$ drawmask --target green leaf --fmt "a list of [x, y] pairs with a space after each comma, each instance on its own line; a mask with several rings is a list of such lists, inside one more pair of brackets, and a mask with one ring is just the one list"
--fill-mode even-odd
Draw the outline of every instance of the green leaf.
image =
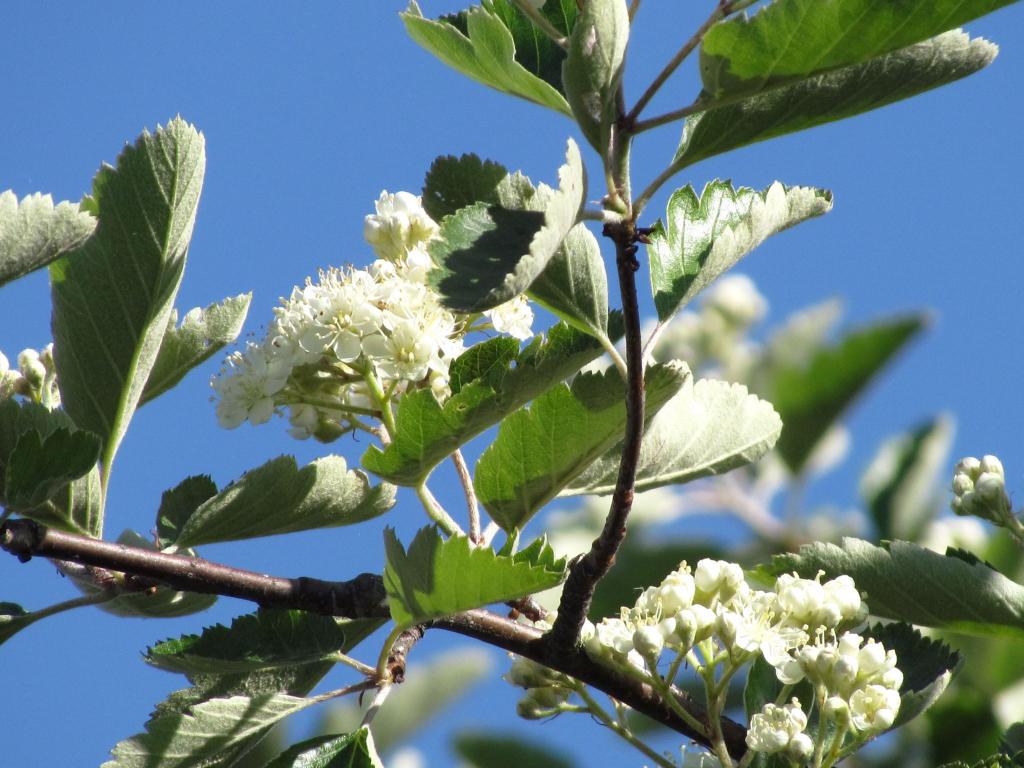
[[897, 353], [926, 326], [926, 318], [922, 315], [911, 315], [862, 327], [849, 333], [836, 345], [819, 350], [806, 366], [783, 367], [773, 372], [771, 383], [762, 394], [771, 400], [782, 419], [784, 427], [777, 445], [779, 455], [793, 473], [799, 473], [818, 442], [839, 417]]
[[22, 629], [32, 623], [31, 614], [18, 604], [10, 602], [0, 602], [0, 645], [1, 645]]
[[178, 313], [173, 309], [168, 321], [168, 326], [139, 403], [141, 405], [152, 400], [177, 385], [189, 371], [196, 367], [237, 338], [243, 326], [253, 294], [246, 293], [203, 308], [194, 308], [185, 314], [180, 327], [176, 327]]
[[190, 674], [229, 674], [271, 667], [303, 664], [326, 659], [339, 652], [346, 653], [385, 622], [377, 619], [341, 619], [295, 610], [262, 610], [236, 617], [229, 628], [219, 624], [204, 629], [201, 635], [187, 635], [164, 641], [148, 649], [144, 657], [151, 665], [165, 670]]
[[557, 560], [545, 540], [538, 540], [531, 546], [512, 556], [502, 556], [487, 548], [473, 546], [467, 537], [457, 536], [444, 541], [433, 526], [419, 530], [407, 552], [389, 527], [384, 531], [387, 560], [384, 577], [392, 618], [398, 627], [408, 627], [430, 619], [524, 596], [555, 586], [564, 579], [566, 567], [565, 559]]
[[[783, 425], [771, 404], [750, 394], [744, 386], [715, 380], [689, 381], [657, 414], [646, 431], [642, 444], [635, 488], [639, 491], [670, 484], [680, 484], [711, 475], [717, 475], [758, 460], [775, 444]], [[616, 448], [596, 461], [561, 492], [562, 496], [612, 493], [616, 483], [620, 451]]]
[[[514, 339], [498, 338], [476, 345], [453, 362], [449, 373], [453, 394], [442, 406], [428, 389], [405, 394], [399, 402], [396, 416], [396, 432], [390, 445], [383, 450], [371, 445], [361, 461], [365, 468], [386, 480], [401, 485], [415, 486], [424, 480], [437, 465], [459, 447], [602, 354], [604, 349], [594, 338], [560, 323], [549, 330], [547, 338], [535, 337], [527, 347], [517, 354], [518, 344]], [[621, 316], [613, 315], [613, 336], [621, 335]]]
[[411, 0], [406, 10], [400, 14], [409, 35], [415, 42], [449, 66], [476, 81], [500, 91], [522, 98], [571, 116], [569, 106], [559, 91], [516, 61], [516, 46], [512, 33], [496, 14], [484, 7], [475, 6], [466, 11], [461, 21], [465, 32], [449, 20], [444, 19], [436, 21], [424, 18], [416, 0]]
[[559, 169], [559, 190], [533, 196], [539, 210], [525, 210], [480, 202], [462, 208], [442, 222], [438, 238], [429, 243], [429, 252], [437, 267], [429, 275], [430, 282], [439, 293], [443, 305], [460, 312], [478, 312], [495, 307], [526, 291], [552, 259], [579, 218], [586, 194], [586, 177], [578, 146], [569, 139], [566, 164]]
[[900, 727], [921, 714], [933, 704], [946, 689], [951, 679], [958, 671], [963, 662], [962, 656], [938, 640], [924, 637], [910, 625], [902, 623], [892, 623], [885, 625], [874, 625], [860, 634], [877, 640], [888, 650], [895, 650], [898, 668], [903, 672], [904, 678], [900, 689], [901, 703], [897, 718], [892, 728]]
[[[393, 689], [385, 706], [374, 716], [371, 727], [375, 742], [383, 754], [404, 743], [430, 721], [465, 695], [468, 690], [482, 680], [493, 669], [492, 656], [481, 648], [462, 647], [444, 653], [423, 664], [417, 664], [408, 670], [405, 681]], [[320, 725], [320, 730], [335, 732], [354, 730], [362, 722], [369, 700], [360, 705], [351, 701], [332, 706], [326, 713]]]
[[938, 491], [940, 475], [946, 464], [953, 437], [954, 428], [951, 416], [942, 415], [908, 432], [891, 438], [884, 442], [861, 479], [860, 492], [880, 538], [915, 540], [921, 535], [925, 526], [933, 519], [941, 504]]
[[98, 465], [94, 465], [88, 473], [68, 484], [40, 506], [19, 513], [24, 516], [48, 526], [82, 535], [99, 538], [102, 532], [103, 514], [101, 499], [100, 477]]
[[574, 763], [563, 754], [530, 742], [518, 735], [504, 735], [487, 732], [464, 731], [457, 734], [454, 739], [455, 752], [468, 764], [469, 768], [521, 768], [526, 765], [532, 768], [573, 768]]
[[[501, 19], [514, 38], [516, 61], [524, 67], [559, 91], [563, 93], [562, 70], [566, 54], [565, 49], [543, 32], [509, 0], [482, 0], [482, 6]], [[569, 38], [579, 13], [576, 0], [547, 0], [538, 10], [562, 36]], [[465, 15], [461, 14], [451, 23], [458, 23]]]
[[[590, 465], [620, 441], [626, 423], [625, 386], [619, 370], [612, 368], [602, 373], [581, 373], [573, 379], [571, 386], [559, 384], [535, 400], [529, 408], [516, 412], [503, 420], [495, 442], [485, 450], [476, 466], [474, 483], [479, 499], [495, 521], [506, 531], [521, 530], [537, 511]], [[650, 367], [645, 374], [647, 413], [652, 417], [690, 378], [689, 370], [683, 363]]]
[[844, 573], [851, 576], [866, 597], [870, 613], [874, 616], [971, 635], [1024, 637], [1024, 588], [980, 561], [968, 562], [959, 557], [939, 554], [908, 542], [894, 541], [879, 547], [855, 538], [843, 538], [841, 545], [819, 543], [802, 546], [798, 554], [775, 555], [770, 566], [762, 566], [757, 570], [762, 576], [773, 577], [794, 571], [806, 578], [814, 578], [820, 569], [828, 580]]
[[497, 162], [480, 159], [476, 154], [464, 154], [459, 157], [449, 155], [436, 158], [427, 172], [422, 193], [423, 207], [432, 219], [439, 221], [463, 208], [478, 202], [498, 203], [498, 187], [508, 175], [507, 169]]
[[570, 230], [561, 247], [529, 289], [529, 297], [569, 324], [612, 345], [607, 336], [608, 322], [608, 287], [604, 263], [597, 240], [584, 223], [579, 223]]
[[744, 708], [748, 721], [756, 714], [760, 713], [766, 704], [776, 702], [778, 694], [783, 686], [778, 679], [776, 668], [766, 661], [762, 655], [758, 654], [751, 665], [747, 677], [744, 688]]
[[96, 219], [88, 213], [80, 210], [78, 205], [66, 201], [54, 206], [51, 196], [37, 193], [26, 196], [19, 202], [13, 191], [8, 190], [0, 193], [0, 286], [24, 276], [47, 265], [84, 242], [96, 229]]
[[54, 356], [63, 405], [77, 426], [92, 431], [102, 438], [104, 473], [109, 473], [113, 457], [143, 392], [163, 338], [185, 264], [205, 169], [204, 138], [192, 127], [178, 117], [152, 134], [145, 132], [134, 145], [124, 148], [116, 169], [105, 165], [94, 179], [93, 195], [82, 204], [99, 219], [96, 233], [82, 245], [50, 266], [53, 306]]
[[238, 480], [201, 505], [183, 524], [174, 546], [178, 548], [191, 547], [210, 542], [238, 540], [297, 531], [354, 524], [379, 516], [395, 505], [396, 489], [386, 484], [371, 486], [366, 475], [358, 470], [349, 470], [343, 457], [329, 455], [316, 460], [299, 470], [293, 457], [282, 456], [246, 473]]
[[924, 41], [1009, 4], [1012, 0], [776, 0], [752, 16], [742, 15], [714, 25], [702, 39], [700, 68], [705, 92], [716, 98], [754, 93], [835, 69], [862, 63]]
[[1001, 753], [1008, 755], [1014, 755], [1024, 750], [1024, 721], [1018, 721], [1007, 728], [1000, 741], [999, 749]]
[[180, 534], [183, 526], [200, 505], [217, 494], [217, 486], [208, 475], [188, 477], [176, 486], [162, 494], [160, 506], [156, 515], [158, 547], [163, 549], [173, 546]]
[[616, 98], [623, 70], [630, 27], [629, 13], [625, 0], [588, 0], [582, 8], [569, 41], [569, 50], [563, 69], [563, 81], [567, 99], [573, 114], [586, 138], [603, 157], [608, 151], [610, 131], [616, 116]]
[[832, 206], [832, 195], [828, 191], [804, 187], [785, 188], [779, 181], [760, 192], [744, 187], [735, 190], [730, 182], [717, 180], [706, 184], [699, 198], [689, 185], [674, 192], [668, 202], [666, 216], [667, 226], [658, 221], [651, 234], [648, 249], [651, 266], [651, 284], [659, 319], [664, 323], [719, 276], [769, 237], [801, 222], [828, 212]]
[[684, 126], [681, 140], [673, 161], [673, 169], [680, 170], [706, 158], [754, 143], [846, 118], [899, 101], [970, 75], [988, 66], [996, 56], [997, 46], [981, 38], [971, 39], [963, 32], [953, 31], [864, 63], [840, 69], [761, 94], [718, 106], [709, 102], [707, 109], [689, 117]]
[[295, 745], [267, 764], [265, 768], [384, 768], [376, 750], [373, 737], [369, 729], [364, 726], [351, 733], [340, 736], [328, 736], [316, 737]]

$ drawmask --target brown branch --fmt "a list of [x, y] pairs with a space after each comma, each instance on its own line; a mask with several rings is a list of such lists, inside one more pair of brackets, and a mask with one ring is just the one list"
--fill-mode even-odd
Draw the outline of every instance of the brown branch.
[[588, 614], [596, 585], [614, 564], [617, 551], [625, 537], [627, 519], [632, 506], [644, 421], [644, 389], [641, 329], [635, 275], [639, 265], [636, 259], [637, 245], [646, 234], [627, 221], [616, 224], [605, 224], [604, 234], [614, 240], [625, 328], [627, 373], [625, 436], [616, 483], [603, 529], [587, 553], [573, 562], [563, 590], [557, 617], [547, 640], [556, 652], [568, 649], [576, 644], [583, 624]]
[[[167, 554], [131, 546], [115, 544], [53, 530], [32, 521], [19, 519], [0, 524], [0, 547], [26, 562], [35, 556], [122, 573], [137, 586], [164, 585], [183, 590], [241, 598], [266, 607], [297, 609], [349, 618], [389, 616], [382, 578], [373, 574], [362, 574], [349, 581], [335, 582], [309, 578], [290, 579], [241, 570], [199, 558]], [[539, 630], [483, 610], [473, 610], [436, 620], [429, 625], [473, 638], [523, 656], [571, 676], [602, 691], [632, 708], [705, 746], [708, 739], [694, 730], [668, 707], [650, 687], [591, 660], [579, 647], [561, 650], [543, 640]], [[413, 645], [422, 637], [425, 627], [415, 627], [400, 635], [390, 651], [389, 664], [395, 664], [392, 674], [404, 669], [405, 657]], [[725, 718], [720, 723], [730, 752], [737, 758], [746, 751], [744, 727]], [[706, 721], [705, 709], [683, 692], [676, 692], [680, 702], [698, 721]]]
[[390, 680], [397, 684], [404, 682], [407, 659], [408, 654], [416, 643], [424, 637], [426, 625], [417, 625], [401, 633], [392, 645], [386, 664]]

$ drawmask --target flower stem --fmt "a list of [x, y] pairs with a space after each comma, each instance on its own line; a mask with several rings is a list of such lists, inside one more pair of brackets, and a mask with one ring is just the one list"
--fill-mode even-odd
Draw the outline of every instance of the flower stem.
[[456, 449], [451, 457], [456, 468], [467, 502], [469, 525], [469, 537], [473, 543], [480, 544], [482, 540], [479, 508], [472, 477], [464, 457], [460, 449]]
[[457, 522], [451, 517], [430, 491], [424, 481], [416, 487], [416, 493], [429, 517], [449, 536], [465, 536], [464, 532]]

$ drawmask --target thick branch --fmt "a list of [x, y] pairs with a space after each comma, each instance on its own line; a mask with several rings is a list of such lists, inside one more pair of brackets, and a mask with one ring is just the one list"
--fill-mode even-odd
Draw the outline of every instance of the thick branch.
[[640, 321], [635, 274], [638, 268], [636, 257], [638, 237], [643, 237], [629, 221], [605, 226], [604, 233], [616, 243], [616, 258], [624, 318], [627, 366], [625, 435], [616, 485], [613, 492], [609, 511], [602, 531], [587, 553], [573, 562], [563, 590], [557, 617], [548, 639], [555, 651], [563, 651], [575, 645], [589, 611], [595, 588], [614, 563], [617, 552], [626, 534], [626, 524], [633, 500], [636, 471], [639, 459], [644, 420], [644, 372]]
[[[332, 582], [309, 578], [288, 579], [242, 570], [196, 558], [110, 543], [53, 530], [29, 520], [13, 520], [0, 526], [0, 547], [24, 561], [36, 556], [89, 565], [127, 574], [126, 579], [140, 588], [150, 585], [163, 585], [190, 591], [241, 598], [268, 607], [297, 609], [349, 618], [389, 616], [382, 578], [373, 574], [362, 574], [347, 582]], [[591, 660], [576, 646], [562, 651], [544, 641], [538, 630], [483, 610], [473, 610], [433, 621], [430, 626], [455, 632], [526, 657], [564, 673], [598, 689], [647, 716], [706, 746], [708, 741], [668, 708], [651, 688]], [[390, 652], [397, 668], [404, 667], [405, 654], [423, 636], [423, 628], [414, 628], [400, 635]], [[723, 719], [722, 728], [731, 753], [737, 758], [745, 752], [745, 731], [738, 723]], [[699, 720], [705, 721], [704, 709], [682, 692], [676, 693], [681, 703]]]

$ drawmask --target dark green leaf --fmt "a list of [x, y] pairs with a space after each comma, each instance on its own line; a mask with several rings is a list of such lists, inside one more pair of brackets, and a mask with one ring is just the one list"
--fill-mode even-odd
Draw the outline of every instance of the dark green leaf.
[[109, 472], [113, 457], [139, 401], [157, 356], [183, 272], [205, 169], [204, 138], [179, 117], [153, 134], [144, 133], [133, 146], [124, 148], [116, 169], [105, 165], [94, 179], [93, 194], [82, 205], [99, 219], [96, 233], [82, 245], [50, 266], [53, 305], [54, 354], [63, 406], [78, 426], [96, 433], [103, 440], [104, 472]]
[[687, 119], [672, 166], [678, 170], [712, 156], [754, 143], [857, 115], [901, 100], [968, 76], [989, 65], [997, 53], [997, 47], [981, 38], [972, 40], [961, 32], [951, 32], [858, 65], [848, 67], [717, 107], [710, 102], [706, 111], [698, 112]]
[[493, 308], [526, 291], [553, 258], [579, 217], [586, 194], [585, 172], [577, 145], [570, 139], [567, 151], [567, 162], [559, 170], [559, 189], [532, 196], [535, 209], [527, 210], [506, 205], [478, 202], [460, 209], [442, 222], [439, 236], [429, 244], [430, 254], [437, 266], [428, 277], [446, 307], [463, 312], [477, 312]]
[[1000, 752], [1007, 755], [1014, 755], [1024, 750], [1024, 722], [1017, 722], [1008, 727], [1004, 733], [999, 746]]
[[498, 186], [508, 175], [507, 169], [500, 164], [489, 160], [481, 160], [476, 154], [465, 154], [459, 157], [449, 155], [436, 158], [427, 173], [424, 183], [422, 198], [424, 209], [435, 221], [439, 221], [463, 208], [478, 202], [498, 203]]
[[186, 313], [179, 328], [177, 324], [177, 310], [172, 311], [168, 321], [168, 326], [139, 403], [144, 404], [177, 385], [189, 371], [196, 367], [237, 338], [245, 321], [252, 295], [247, 293], [212, 304], [203, 309], [195, 308]]
[[1, 645], [22, 629], [33, 622], [30, 618], [31, 614], [18, 604], [10, 602], [0, 602], [0, 645]]
[[947, 460], [954, 430], [951, 417], [941, 416], [908, 432], [891, 438], [884, 442], [861, 479], [860, 491], [880, 538], [914, 540], [919, 538], [928, 522], [932, 520], [940, 507], [938, 480]]
[[598, 242], [585, 224], [580, 223], [570, 230], [561, 247], [538, 278], [533, 283], [528, 292], [530, 297], [569, 324], [610, 344], [607, 338], [608, 316], [608, 290], [606, 273]]
[[[516, 61], [533, 74], [539, 77], [563, 94], [562, 69], [567, 52], [534, 24], [510, 0], [483, 0], [482, 5], [503, 21], [514, 38]], [[559, 33], [568, 39], [578, 15], [577, 0], [548, 0], [538, 9]]]
[[419, 530], [407, 552], [389, 527], [384, 531], [387, 560], [384, 577], [392, 618], [399, 627], [408, 627], [429, 619], [525, 596], [557, 585], [564, 579], [566, 566], [564, 558], [557, 561], [551, 548], [542, 539], [511, 557], [497, 555], [492, 549], [473, 546], [467, 537], [459, 536], [444, 540], [433, 526]]
[[771, 565], [757, 569], [763, 576], [773, 577], [794, 571], [806, 578], [815, 578], [820, 570], [828, 580], [844, 573], [851, 576], [866, 598], [871, 615], [960, 633], [984, 636], [1005, 636], [1024, 637], [1024, 588], [981, 562], [969, 563], [960, 558], [936, 553], [908, 542], [894, 541], [880, 547], [858, 539], [844, 538], [841, 546], [819, 543], [802, 546], [798, 554], [775, 555]]
[[352, 733], [340, 736], [327, 736], [313, 738], [295, 745], [266, 765], [266, 768], [383, 768], [383, 764], [378, 756], [370, 730], [365, 726]]
[[837, 345], [819, 350], [805, 367], [783, 367], [773, 372], [771, 384], [761, 394], [771, 400], [782, 420], [783, 431], [776, 447], [781, 457], [792, 472], [799, 473], [815, 447], [831, 426], [895, 355], [925, 327], [926, 319], [923, 315], [912, 315], [863, 327], [850, 332]]
[[714, 25], [703, 38], [701, 48], [701, 71], [705, 92], [715, 98], [754, 93], [831, 70], [865, 62], [921, 42], [1010, 4], [1013, 0], [835, 0], [775, 0], [752, 16], [742, 15]]
[[377, 517], [390, 509], [395, 503], [395, 488], [386, 484], [371, 486], [365, 474], [358, 470], [349, 471], [343, 458], [331, 455], [318, 459], [299, 470], [293, 457], [282, 456], [244, 474], [241, 478], [201, 505], [184, 523], [174, 546], [180, 548], [218, 541], [237, 540], [304, 530], [353, 524]]
[[568, 758], [556, 751], [530, 742], [518, 735], [504, 735], [487, 732], [477, 732], [463, 731], [455, 736], [454, 745], [456, 753], [473, 768], [573, 768], [574, 763]]
[[[686, 483], [702, 477], [720, 474], [758, 460], [774, 445], [783, 424], [771, 404], [748, 393], [745, 386], [722, 381], [703, 379], [693, 384], [692, 378], [656, 415], [645, 433], [637, 469], [636, 490], [641, 491], [665, 485]], [[614, 490], [621, 450], [617, 447], [594, 462], [562, 491], [559, 495], [608, 494]]]
[[[496, 441], [484, 451], [475, 469], [474, 482], [479, 499], [495, 521], [506, 531], [521, 530], [537, 510], [553, 498], [570, 482], [620, 440], [626, 423], [625, 386], [618, 369], [611, 368], [603, 373], [582, 373], [574, 378], [571, 385], [559, 384], [538, 397], [529, 408], [516, 412], [503, 420]], [[685, 365], [669, 364], [650, 367], [645, 374], [647, 415], [654, 416], [691, 376]]]
[[51, 195], [32, 194], [25, 197], [19, 202], [12, 190], [0, 192], [0, 286], [17, 279], [50, 263], [82, 243], [92, 234], [96, 226], [96, 218], [80, 210], [77, 204], [63, 201], [54, 207]]
[[7, 460], [4, 494], [4, 503], [7, 508], [16, 511], [28, 511], [44, 503], [72, 481], [87, 474], [95, 466], [100, 454], [100, 441], [97, 436], [89, 432], [61, 427], [55, 430], [44, 437], [34, 430], [23, 433]]
[[162, 494], [160, 506], [157, 513], [157, 525], [156, 529], [159, 548], [164, 549], [174, 544], [187, 520], [203, 503], [217, 494], [217, 486], [209, 475], [190, 476], [176, 486]]
[[463, 29], [447, 20], [434, 21], [424, 18], [417, 2], [412, 0], [404, 13], [400, 14], [410, 37], [422, 47], [449, 66], [474, 80], [503, 92], [523, 98], [567, 115], [571, 114], [569, 107], [559, 90], [532, 73], [516, 60], [516, 49], [513, 35], [499, 16], [484, 7], [474, 6], [464, 13], [459, 22]]
[[563, 67], [563, 83], [568, 103], [583, 133], [594, 148], [603, 156], [608, 151], [610, 130], [616, 115], [616, 97], [623, 70], [630, 27], [628, 9], [625, 0], [587, 0], [578, 17], [569, 40], [569, 51]]
[[261, 609], [257, 612], [236, 617], [229, 628], [219, 624], [204, 629], [201, 635], [186, 635], [162, 642], [148, 649], [144, 659], [152, 665], [166, 670], [191, 674], [229, 674], [271, 667], [303, 664], [328, 658], [339, 652], [347, 653], [372, 632], [383, 624], [383, 620], [371, 619], [346, 620], [299, 611]]
[[650, 236], [651, 243], [648, 247], [651, 283], [659, 319], [665, 322], [723, 273], [770, 236], [806, 220], [827, 213], [832, 208], [832, 195], [828, 191], [802, 187], [787, 188], [777, 182], [760, 192], [744, 187], [734, 190], [730, 182], [717, 180], [707, 184], [699, 197], [689, 185], [674, 192], [668, 202], [666, 216], [667, 226], [659, 221]]
[[775, 703], [783, 685], [778, 678], [776, 668], [767, 662], [762, 655], [758, 654], [750, 667], [744, 689], [744, 709], [747, 716], [748, 722], [753, 715], [761, 712], [764, 706], [769, 703]]
[[[412, 486], [418, 485], [442, 461], [456, 449], [602, 354], [604, 349], [594, 338], [560, 323], [549, 330], [547, 339], [538, 336], [520, 353], [513, 355], [518, 343], [511, 339], [499, 338], [474, 346], [454, 362], [450, 371], [453, 394], [442, 406], [428, 389], [407, 394], [400, 400], [396, 416], [397, 429], [391, 444], [382, 450], [372, 445], [362, 459], [363, 467], [390, 482]], [[611, 335], [616, 339], [621, 333], [621, 316], [613, 315]]]

